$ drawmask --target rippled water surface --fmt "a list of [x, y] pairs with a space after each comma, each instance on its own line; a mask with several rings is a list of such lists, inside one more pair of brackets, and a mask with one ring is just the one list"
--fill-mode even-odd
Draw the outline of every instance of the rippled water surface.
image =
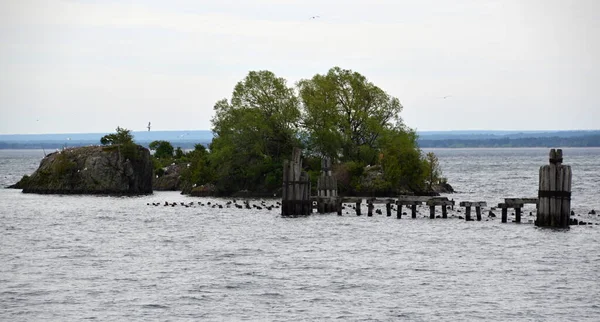
[[[333, 320], [408, 321], [491, 320], [597, 321], [600, 314], [600, 225], [576, 226], [567, 231], [537, 229], [527, 221], [533, 217], [525, 214], [523, 224], [502, 224], [496, 218], [471, 223], [460, 219], [457, 207], [446, 220], [424, 218], [429, 210], [422, 208], [418, 219], [388, 217], [379, 215], [357, 217], [349, 211], [340, 217], [333, 214], [315, 215], [305, 218], [282, 218], [277, 209], [210, 208], [206, 203], [226, 205], [227, 199], [185, 197], [173, 192], [158, 192], [150, 196], [127, 198], [95, 196], [55, 196], [23, 194], [17, 190], [0, 188], [0, 320], [20, 321], [41, 320], [67, 321], [72, 320], [267, 320], [278, 321]], [[446, 176], [459, 192], [449, 197], [458, 200], [486, 200], [490, 206], [506, 197], [536, 196], [538, 167], [547, 163], [547, 149], [483, 149], [443, 150], [436, 150]], [[600, 209], [600, 149], [565, 149], [565, 162], [573, 166], [573, 208], [581, 219], [596, 223], [600, 217], [586, 214], [591, 208]], [[35, 170], [43, 155], [41, 151], [0, 151], [0, 184], [4, 186]], [[162, 207], [164, 201], [194, 203], [192, 207]], [[277, 200], [263, 200], [267, 204], [275, 204]], [[146, 205], [160, 201], [161, 206]]]

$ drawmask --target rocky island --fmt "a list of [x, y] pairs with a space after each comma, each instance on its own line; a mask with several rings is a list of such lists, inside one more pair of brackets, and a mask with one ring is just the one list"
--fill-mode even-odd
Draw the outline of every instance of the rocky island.
[[118, 144], [106, 146], [93, 146], [64, 149], [47, 155], [40, 163], [39, 168], [30, 176], [25, 176], [17, 183], [9, 188], [23, 189], [23, 193], [56, 194], [96, 194], [129, 195], [152, 194], [152, 181], [153, 167], [149, 150], [141, 146], [134, 144], [122, 145]]

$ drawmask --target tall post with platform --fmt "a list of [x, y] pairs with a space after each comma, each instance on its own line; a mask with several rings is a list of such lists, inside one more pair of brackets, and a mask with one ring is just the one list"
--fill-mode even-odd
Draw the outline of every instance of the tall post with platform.
[[563, 160], [562, 149], [551, 149], [549, 156], [549, 165], [541, 166], [539, 172], [539, 188], [538, 195], [539, 201], [537, 215], [535, 223], [536, 226], [545, 227], [568, 228], [570, 219], [571, 183], [572, 174], [570, 166], [562, 164]]

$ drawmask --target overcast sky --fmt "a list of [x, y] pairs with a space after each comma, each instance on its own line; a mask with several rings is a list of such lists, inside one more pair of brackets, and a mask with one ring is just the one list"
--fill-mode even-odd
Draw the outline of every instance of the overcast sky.
[[0, 133], [56, 133], [111, 132], [118, 126], [142, 131], [150, 120], [154, 130], [193, 130], [210, 129], [214, 103], [221, 98], [229, 98], [234, 86], [251, 70], [269, 70], [286, 79], [290, 85], [336, 66], [357, 71], [391, 95], [399, 98], [404, 107], [401, 115], [408, 126], [421, 130], [497, 130], [600, 129], [600, 1], [532, 0], [467, 1], [393, 0], [238, 0], [201, 1], [197, 0], [113, 1], [0, 0]]

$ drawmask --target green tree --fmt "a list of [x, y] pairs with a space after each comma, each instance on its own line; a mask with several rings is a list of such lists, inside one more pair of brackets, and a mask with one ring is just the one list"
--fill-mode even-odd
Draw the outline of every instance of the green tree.
[[191, 187], [195, 184], [198, 186], [211, 182], [214, 178], [211, 167], [209, 165], [209, 158], [208, 160], [209, 153], [204, 146], [200, 144], [196, 144], [194, 150], [190, 151], [183, 156], [183, 161], [188, 163], [182, 174], [182, 179], [186, 182], [189, 187]]
[[303, 117], [303, 125], [308, 134], [308, 145], [316, 153], [345, 161], [351, 160], [356, 161], [360, 160], [366, 163], [376, 162], [378, 139], [385, 130], [404, 127], [399, 115], [403, 107], [397, 98], [391, 96], [384, 91], [367, 80], [362, 74], [334, 66], [326, 75], [316, 75], [311, 79], [301, 80], [298, 84], [299, 91], [304, 110]]
[[116, 129], [116, 133], [108, 134], [104, 136], [100, 139], [101, 144], [104, 145], [128, 144], [133, 144], [133, 137], [128, 129], [117, 127]]
[[210, 162], [214, 167], [218, 189], [229, 192], [241, 190], [273, 189], [281, 185], [282, 160], [290, 155], [293, 147], [298, 145], [298, 122], [300, 117], [299, 102], [293, 88], [287, 87], [285, 79], [276, 77], [271, 71], [252, 71], [235, 86], [230, 102], [223, 98], [214, 105], [215, 115], [212, 120], [214, 138], [210, 146]]
[[430, 190], [431, 190], [433, 184], [436, 184], [439, 180], [441, 176], [441, 170], [437, 156], [432, 152], [428, 152], [425, 159], [426, 160], [427, 176], [427, 183]]
[[157, 140], [150, 143], [149, 146], [150, 149], [155, 151], [153, 156], [160, 159], [171, 158], [173, 157], [174, 148], [170, 142], [162, 140]]
[[411, 130], [406, 131], [395, 129], [384, 132], [380, 141], [381, 147], [380, 160], [385, 178], [393, 187], [407, 189], [413, 191], [421, 191], [425, 188], [424, 186], [426, 174], [425, 160], [422, 158], [422, 154], [417, 145], [417, 136], [415, 131]]
[[177, 147], [175, 150], [175, 153], [174, 158], [177, 159], [181, 159], [183, 158], [185, 154], [183, 150], [182, 151], [181, 147]]

